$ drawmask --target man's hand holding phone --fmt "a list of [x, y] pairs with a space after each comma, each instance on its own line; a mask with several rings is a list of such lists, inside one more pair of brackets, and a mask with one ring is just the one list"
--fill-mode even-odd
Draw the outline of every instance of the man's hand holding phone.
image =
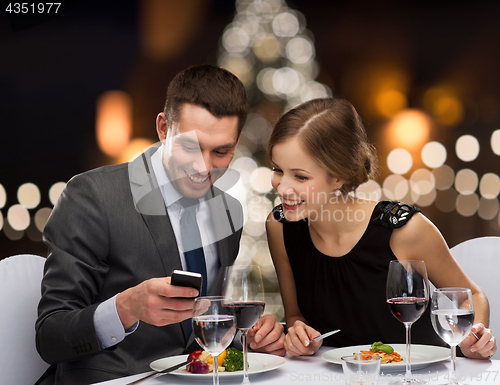
[[198, 287], [198, 279], [188, 278], [188, 281], [192, 281], [195, 287], [191, 286], [174, 284], [180, 282], [177, 278], [172, 282], [175, 275], [183, 275], [178, 278], [184, 278], [186, 272], [172, 274], [172, 277], [160, 278], [155, 278], [147, 280], [118, 294], [116, 301], [117, 312], [126, 331], [138, 321], [142, 321], [155, 326], [163, 326], [180, 322], [189, 318], [191, 319], [194, 300], [199, 294], [201, 290], [201, 280]]

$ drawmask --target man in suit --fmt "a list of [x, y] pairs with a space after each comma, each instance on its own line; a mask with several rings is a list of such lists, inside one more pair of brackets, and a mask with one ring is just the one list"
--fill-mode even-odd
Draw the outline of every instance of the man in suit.
[[[188, 330], [185, 320], [190, 318], [197, 289], [170, 285], [170, 273], [176, 269], [187, 269], [189, 262], [187, 246], [183, 245], [181, 217], [186, 210], [182, 203], [185, 197], [197, 202], [196, 219], [201, 237], [207, 295], [220, 295], [226, 266], [233, 264], [238, 252], [243, 222], [242, 208], [239, 202], [214, 186], [214, 182], [225, 173], [234, 154], [247, 114], [247, 97], [242, 83], [231, 72], [209, 65], [189, 67], [176, 76], [169, 85], [164, 111], [157, 116], [156, 127], [161, 144], [160, 149], [150, 148], [130, 163], [99, 168], [76, 176], [69, 181], [45, 227], [44, 240], [49, 247], [36, 326], [36, 344], [41, 357], [51, 364], [56, 372], [40, 383], [87, 384], [148, 371], [150, 362], [158, 358], [186, 353], [196, 349], [193, 335]], [[271, 316], [263, 316], [249, 335], [249, 341], [255, 350], [283, 355], [284, 328]]]

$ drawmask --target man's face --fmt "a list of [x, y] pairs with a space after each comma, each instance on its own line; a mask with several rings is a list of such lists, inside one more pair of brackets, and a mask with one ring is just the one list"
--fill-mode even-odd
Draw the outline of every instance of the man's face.
[[164, 114], [160, 113], [157, 118], [157, 131], [160, 139], [164, 145], [163, 157], [162, 161], [168, 176], [177, 191], [188, 198], [200, 198], [206, 194], [213, 183], [224, 174], [233, 157], [238, 140], [238, 120], [236, 116], [217, 118], [204, 108], [190, 104], [184, 104], [181, 109], [179, 121], [167, 128]]

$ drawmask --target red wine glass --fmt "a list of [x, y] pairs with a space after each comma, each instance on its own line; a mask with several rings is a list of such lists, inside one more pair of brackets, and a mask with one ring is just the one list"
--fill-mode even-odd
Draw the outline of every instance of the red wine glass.
[[429, 286], [426, 269], [424, 262], [420, 260], [394, 260], [390, 262], [386, 286], [386, 297], [387, 303], [394, 317], [404, 324], [406, 331], [406, 373], [404, 378], [390, 383], [400, 385], [424, 384], [427, 382], [412, 378], [411, 369], [410, 351], [411, 343], [411, 327], [414, 322], [419, 319], [427, 307], [429, 300]]
[[233, 308], [236, 319], [236, 327], [240, 330], [242, 335], [243, 355], [243, 380], [242, 384], [250, 384], [248, 376], [247, 341], [247, 331], [252, 328], [262, 315], [265, 307], [263, 282], [260, 267], [256, 265], [248, 265], [246, 266], [232, 266], [227, 268], [224, 283], [224, 288], [223, 293], [225, 306]]

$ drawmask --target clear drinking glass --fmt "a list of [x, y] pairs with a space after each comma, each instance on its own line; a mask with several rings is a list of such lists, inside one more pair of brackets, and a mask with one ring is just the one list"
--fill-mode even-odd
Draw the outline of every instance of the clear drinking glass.
[[461, 343], [471, 330], [474, 322], [475, 313], [473, 299], [470, 289], [466, 288], [442, 288], [434, 290], [431, 303], [431, 321], [436, 333], [451, 347], [451, 362], [450, 377], [448, 385], [458, 385], [456, 369], [456, 346]]
[[411, 344], [411, 325], [418, 320], [427, 307], [429, 299], [429, 286], [426, 269], [424, 262], [420, 260], [394, 260], [390, 262], [386, 286], [386, 297], [387, 303], [392, 313], [398, 320], [404, 324], [406, 331], [406, 373], [403, 379], [391, 382], [391, 384], [405, 385], [418, 384], [425, 384], [426, 381], [419, 380], [412, 377], [411, 370], [411, 356], [410, 352]]
[[236, 332], [236, 319], [234, 313], [234, 309], [227, 307], [223, 304], [223, 297], [219, 296], [210, 296], [206, 297], [200, 297], [195, 299], [192, 316], [192, 328], [197, 342], [203, 349], [212, 355], [213, 359], [213, 385], [219, 385], [218, 359], [218, 355], [224, 351], [231, 343]]
[[263, 314], [265, 305], [264, 296], [264, 290], [261, 271], [259, 266], [255, 265], [249, 265], [245, 266], [232, 266], [227, 268], [223, 288], [225, 306], [231, 307], [234, 311], [236, 318], [236, 325], [242, 334], [243, 356], [244, 360], [243, 364], [243, 380], [242, 384], [251, 384], [248, 377], [247, 340], [247, 333], [255, 324]]

